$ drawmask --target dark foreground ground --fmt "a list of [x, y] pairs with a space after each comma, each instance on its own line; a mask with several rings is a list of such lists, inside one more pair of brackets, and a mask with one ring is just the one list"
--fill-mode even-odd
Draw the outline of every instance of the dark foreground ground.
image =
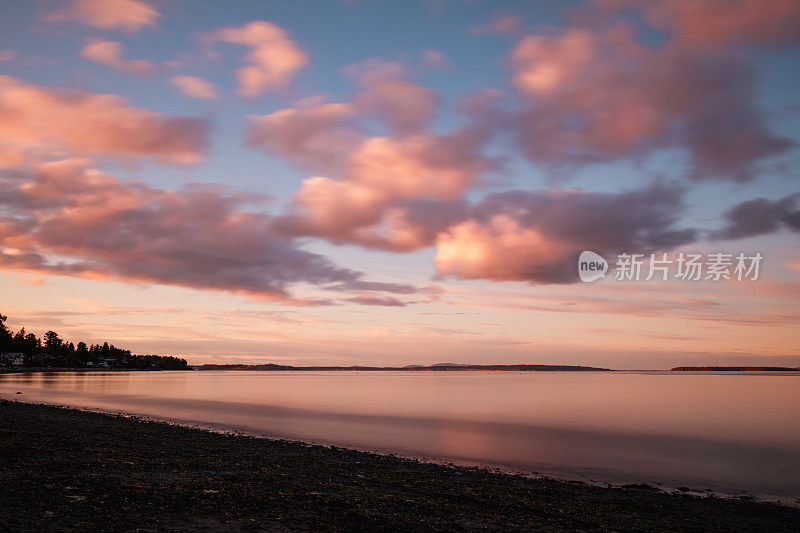
[[765, 503], [664, 493], [645, 487], [607, 488], [494, 473], [484, 470], [443, 466], [335, 448], [212, 433], [200, 430], [81, 411], [4, 401], [0, 403], [0, 531], [162, 530], [375, 531], [472, 530], [604, 531], [796, 531], [800, 528], [800, 509]]

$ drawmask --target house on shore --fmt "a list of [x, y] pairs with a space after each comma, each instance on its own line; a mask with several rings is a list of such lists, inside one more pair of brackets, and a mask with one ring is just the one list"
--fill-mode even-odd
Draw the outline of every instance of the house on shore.
[[24, 353], [2, 353], [0, 356], [0, 363], [9, 366], [13, 366], [18, 367], [23, 365], [24, 361]]

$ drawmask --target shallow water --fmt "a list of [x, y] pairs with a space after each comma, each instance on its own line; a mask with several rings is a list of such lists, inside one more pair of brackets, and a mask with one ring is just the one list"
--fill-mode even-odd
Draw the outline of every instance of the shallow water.
[[205, 371], [201, 372], [99, 372], [0, 374], [0, 397], [120, 412], [223, 429], [238, 429], [254, 434], [316, 442], [463, 463], [496, 466], [514, 470], [611, 483], [643, 482], [728, 492], [742, 491], [753, 495], [790, 501], [800, 496], [800, 373], [534, 372], [318, 372]]

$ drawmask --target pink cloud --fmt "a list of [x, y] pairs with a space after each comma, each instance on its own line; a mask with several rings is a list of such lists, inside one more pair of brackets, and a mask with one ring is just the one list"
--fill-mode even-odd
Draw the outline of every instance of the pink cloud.
[[523, 22], [523, 17], [519, 16], [504, 14], [498, 14], [493, 16], [491, 21], [485, 24], [473, 26], [469, 29], [470, 33], [479, 35], [482, 34], [507, 35], [513, 34], [520, 30]]
[[558, 39], [542, 35], [531, 35], [522, 39], [512, 51], [510, 62], [513, 74], [512, 83], [521, 93], [532, 97], [553, 92], [574, 78], [593, 56], [595, 52], [594, 36], [587, 30], [576, 29], [567, 31]]
[[440, 275], [469, 279], [513, 280], [537, 283], [569, 283], [577, 281], [576, 262], [580, 252], [587, 249], [609, 256], [624, 252], [631, 253], [666, 250], [695, 240], [695, 230], [675, 227], [681, 212], [682, 190], [657, 185], [648, 188], [619, 193], [595, 193], [578, 190], [512, 191], [490, 195], [474, 206], [465, 206], [461, 221], [455, 221], [437, 234], [435, 263]]
[[670, 0], [655, 2], [636, 0], [609, 0], [606, 5], [613, 8], [632, 4], [643, 11], [649, 23], [658, 28], [669, 30], [682, 45], [693, 48], [702, 47], [717, 47], [729, 45], [748, 44], [775, 45], [796, 42], [800, 39], [800, 4], [795, 0], [772, 0], [768, 2], [757, 0], [707, 0], [700, 2], [689, 0]]
[[172, 77], [172, 84], [180, 90], [185, 95], [193, 98], [204, 99], [214, 99], [218, 97], [216, 87], [211, 83], [203, 79], [193, 76], [181, 75]]
[[[407, 69], [401, 64], [373, 59], [344, 69], [358, 80], [361, 89], [349, 103], [326, 103], [319, 97], [303, 100], [293, 108], [282, 109], [267, 115], [251, 116], [247, 137], [248, 145], [262, 149], [269, 154], [287, 159], [305, 169], [339, 175], [346, 164], [352, 167], [365, 164], [377, 154], [378, 147], [394, 142], [395, 138], [418, 136], [418, 140], [407, 143], [411, 147], [425, 136], [425, 130], [435, 113], [438, 100], [436, 93], [403, 79]], [[366, 131], [356, 123], [362, 117], [378, 117], [393, 136], [368, 139]], [[361, 158], [363, 151], [371, 151], [372, 155]]]
[[[343, 69], [355, 78], [360, 88], [350, 103], [327, 103], [319, 97], [304, 100], [292, 108], [281, 109], [268, 115], [251, 116], [246, 142], [272, 155], [286, 159], [304, 169], [325, 174], [308, 177], [293, 197], [286, 213], [277, 220], [277, 227], [287, 235], [320, 237], [338, 243], [348, 242], [366, 247], [405, 252], [432, 245], [438, 232], [459, 217], [455, 214], [466, 191], [476, 185], [485, 173], [499, 168], [500, 160], [484, 156], [482, 151], [493, 130], [495, 111], [491, 108], [501, 95], [498, 91], [487, 91], [465, 100], [460, 110], [470, 118], [466, 126], [444, 134], [433, 134], [427, 130], [436, 110], [439, 95], [405, 79], [410, 71], [405, 65], [374, 58]], [[359, 125], [359, 118], [379, 118], [391, 135], [368, 136], [367, 130]]]
[[343, 180], [317, 176], [306, 179], [294, 198], [289, 213], [281, 219], [281, 225], [288, 233], [319, 236], [341, 242], [353, 242], [367, 246], [402, 251], [409, 251], [429, 244], [430, 233], [407, 220], [405, 203], [411, 201], [443, 200], [448, 201], [459, 199], [467, 189], [474, 185], [479, 176], [494, 167], [495, 162], [479, 154], [485, 140], [483, 132], [463, 130], [448, 135], [436, 136], [427, 134], [401, 138], [375, 137], [365, 140], [346, 160]]
[[383, 192], [388, 195], [406, 198], [431, 198], [454, 199], [471, 186], [478, 175], [490, 167], [484, 159], [468, 154], [468, 149], [474, 146], [474, 140], [464, 135], [437, 136], [422, 135], [403, 139], [387, 137], [376, 137], [366, 140], [351, 156], [346, 167], [350, 180]]
[[376, 115], [384, 121], [393, 135], [409, 135], [423, 131], [433, 117], [436, 110], [438, 98], [435, 92], [403, 79], [406, 70], [400, 63], [392, 62], [388, 63], [372, 59], [346, 70], [356, 76], [363, 89], [354, 97], [352, 105], [362, 113]]
[[531, 160], [551, 165], [571, 165], [636, 156], [652, 149], [678, 147], [687, 150], [693, 167], [692, 178], [746, 180], [752, 177], [754, 164], [763, 158], [785, 151], [792, 143], [770, 133], [762, 122], [756, 107], [753, 72], [745, 61], [737, 57], [703, 49], [693, 49], [674, 39], [659, 47], [645, 47], [636, 38], [637, 29], [620, 19], [529, 35], [522, 39], [511, 53], [512, 84], [524, 99], [524, 109], [516, 118], [523, 148]]
[[141, 76], [149, 76], [153, 74], [155, 67], [151, 62], [143, 60], [127, 60], [123, 58], [122, 44], [118, 42], [93, 39], [80, 52], [81, 56], [97, 63], [108, 65], [120, 72]]
[[343, 103], [325, 103], [316, 98], [302, 101], [298, 107], [282, 109], [267, 115], [253, 115], [249, 117], [250, 122], [247, 134], [248, 145], [262, 149], [269, 154], [286, 159], [307, 170], [325, 172], [336, 172], [341, 170], [348, 155], [363, 141], [365, 134], [353, 121], [356, 113], [352, 105]]
[[24, 158], [23, 153], [34, 153], [42, 155], [58, 154], [65, 150], [78, 155], [107, 155], [119, 158], [148, 157], [167, 163], [196, 163], [202, 160], [207, 142], [207, 123], [199, 119], [167, 116], [128, 106], [126, 101], [118, 96], [94, 94], [78, 91], [37, 87], [8, 76], [0, 76], [0, 161], [10, 165], [19, 164]]
[[272, 217], [251, 208], [263, 199], [252, 195], [232, 193], [221, 187], [191, 185], [179, 190], [158, 189], [138, 182], [124, 182], [87, 166], [88, 161], [73, 159], [40, 164], [28, 171], [21, 171], [0, 182], [0, 268], [49, 274], [163, 284], [202, 289], [230, 291], [292, 304], [318, 304], [330, 301], [296, 299], [288, 292], [291, 285], [302, 283], [323, 286], [332, 284], [335, 291], [376, 291], [406, 294], [418, 291], [409, 285], [366, 282], [360, 272], [336, 266], [323, 256], [302, 250], [291, 240], [274, 232]]
[[[457, 201], [486, 172], [497, 167], [498, 162], [481, 154], [489, 133], [482, 124], [475, 123], [448, 134], [436, 135], [429, 133], [426, 127], [433, 115], [437, 98], [433, 92], [401, 79], [406, 69], [398, 63], [371, 60], [346, 70], [356, 77], [362, 88], [350, 103], [326, 103], [317, 98], [307, 99], [294, 108], [283, 109], [267, 115], [251, 117], [246, 141], [271, 155], [282, 157], [305, 169], [323, 172], [329, 175], [308, 177], [293, 197], [288, 212], [278, 220], [278, 226], [288, 235], [305, 235], [399, 251], [408, 251], [431, 244], [435, 235], [430, 228], [408, 218], [408, 202]], [[395, 136], [370, 136], [355, 121], [365, 114], [379, 116]]]
[[237, 76], [239, 83], [239, 95], [248, 98], [256, 97], [270, 90], [281, 90], [287, 88], [299, 70], [308, 64], [308, 57], [289, 36], [287, 31], [267, 21], [254, 21], [239, 27], [224, 28], [214, 33], [211, 40], [236, 44], [249, 48], [246, 58], [247, 65], [237, 70]]
[[450, 65], [450, 60], [444, 53], [431, 49], [427, 49], [422, 51], [422, 56], [421, 67], [428, 69], [435, 69], [444, 67]]
[[390, 296], [379, 296], [366, 294], [362, 294], [346, 299], [346, 301], [363, 305], [394, 307], [402, 307], [408, 304], [407, 303], [397, 298]]
[[[570, 283], [578, 280], [574, 266], [580, 251], [588, 249], [607, 254], [648, 252], [668, 249], [696, 240], [697, 231], [678, 227], [683, 190], [674, 187], [658, 185], [622, 193], [593, 193], [577, 190], [512, 191], [489, 195], [473, 206], [465, 201], [464, 194], [489, 163], [461, 139], [451, 147], [451, 159], [441, 138], [413, 139], [420, 144], [407, 154], [405, 141], [383, 138], [370, 138], [353, 154], [350, 163], [366, 157], [370, 164], [349, 164], [344, 179], [317, 177], [307, 178], [293, 199], [288, 213], [276, 219], [277, 229], [286, 234], [316, 236], [337, 243], [347, 242], [366, 247], [405, 252], [433, 246], [436, 250], [435, 265], [440, 275], [469, 279], [516, 280], [537, 283]], [[425, 158], [436, 153], [435, 164]]]
[[519, 221], [507, 215], [499, 214], [483, 223], [470, 219], [454, 226], [437, 236], [435, 264], [439, 273], [466, 279], [523, 280], [539, 276], [535, 273], [549, 269], [553, 264], [561, 264], [570, 250], [569, 244], [546, 237], [538, 228], [521, 226]]
[[72, 0], [65, 7], [46, 14], [43, 19], [47, 22], [72, 22], [79, 23], [102, 29], [118, 29], [129, 32], [134, 32], [149, 26], [155, 26], [157, 21], [162, 16], [151, 4], [138, 0]]
[[11, 50], [4, 50], [0, 51], [0, 62], [8, 62], [13, 61], [16, 57], [16, 52]]

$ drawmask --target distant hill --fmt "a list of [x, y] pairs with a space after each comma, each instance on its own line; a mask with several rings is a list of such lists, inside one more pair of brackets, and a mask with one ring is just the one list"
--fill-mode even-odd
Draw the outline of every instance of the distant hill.
[[750, 366], [708, 366], [698, 367], [689, 366], [685, 367], [676, 367], [671, 369], [671, 371], [734, 371], [738, 372], [745, 371], [800, 371], [800, 368], [784, 367], [772, 367]]
[[356, 366], [293, 366], [273, 364], [259, 364], [255, 365], [237, 364], [209, 364], [193, 366], [197, 370], [264, 370], [275, 371], [279, 370], [298, 371], [581, 371], [607, 371], [611, 369], [584, 366], [564, 365], [541, 365], [521, 364], [499, 365], [476, 365], [444, 363], [426, 366], [412, 365], [401, 367]]

